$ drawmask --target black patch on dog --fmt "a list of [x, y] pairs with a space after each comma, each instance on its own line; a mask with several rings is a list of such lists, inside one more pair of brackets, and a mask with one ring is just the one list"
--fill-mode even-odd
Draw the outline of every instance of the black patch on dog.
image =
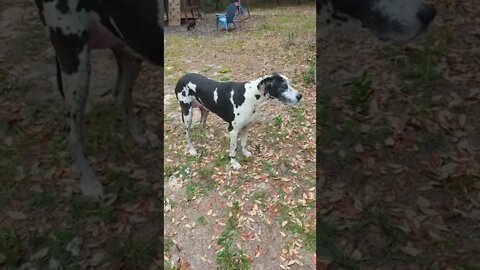
[[260, 99], [261, 96], [259, 95], [255, 95], [255, 96], [257, 100]]
[[42, 24], [44, 25], [46, 24], [44, 15], [43, 14], [43, 2], [47, 2], [52, 0], [44, 0], [46, 1], [39, 0], [35, 0], [36, 5], [38, 9], [38, 13], [39, 13]]
[[88, 35], [86, 31], [83, 31], [81, 35], [71, 34], [65, 35], [61, 29], [57, 27], [58, 28], [50, 28], [50, 37], [53, 44], [57, 53], [62, 69], [66, 74], [72, 74], [77, 72], [80, 61], [78, 56], [83, 50], [84, 46], [87, 42]]
[[56, 7], [56, 9], [62, 13], [63, 14], [67, 14], [69, 11], [68, 2], [70, 1], [64, 0], [58, 0]]
[[[235, 119], [234, 106], [237, 107], [241, 105], [245, 102], [245, 93], [246, 91], [245, 86], [246, 82], [221, 82], [210, 79], [202, 75], [194, 73], [189, 73], [180, 78], [175, 89], [176, 96], [183, 91], [183, 88], [189, 83], [196, 85], [196, 90], [190, 89], [188, 94], [194, 96], [197, 101], [199, 100], [199, 96], [201, 96], [202, 105], [210, 111], [216, 114], [228, 123], [229, 123], [229, 131], [233, 130], [232, 123]], [[217, 102], [215, 102], [214, 95], [215, 89], [217, 92]], [[233, 106], [231, 101], [232, 95], [233, 90]], [[183, 108], [184, 106], [183, 102], [179, 103]]]
[[[143, 56], [155, 65], [163, 66], [163, 49], [164, 45], [163, 36], [163, 27], [158, 24], [158, 16], [157, 12], [159, 9], [163, 11], [163, 1], [144, 1], [122, 0], [102, 0], [102, 7], [113, 20], [121, 33], [125, 39], [125, 43], [136, 52]], [[101, 23], [107, 25], [103, 19]], [[159, 8], [157, 4], [161, 5]]]

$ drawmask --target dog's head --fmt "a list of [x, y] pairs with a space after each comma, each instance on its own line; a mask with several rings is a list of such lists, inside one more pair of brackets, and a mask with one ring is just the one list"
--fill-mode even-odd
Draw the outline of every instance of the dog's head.
[[260, 82], [257, 87], [261, 91], [263, 91], [266, 96], [271, 99], [276, 99], [281, 102], [285, 105], [294, 105], [298, 103], [301, 99], [302, 95], [291, 86], [291, 81], [285, 76], [281, 75], [277, 73], [273, 73], [273, 74], [262, 78]]
[[424, 0], [317, 0], [317, 15], [320, 19], [319, 24], [342, 25], [353, 18], [360, 21], [362, 25], [372, 31], [379, 39], [397, 42], [405, 42], [413, 39], [426, 29], [435, 16], [436, 12], [433, 6], [424, 2]]

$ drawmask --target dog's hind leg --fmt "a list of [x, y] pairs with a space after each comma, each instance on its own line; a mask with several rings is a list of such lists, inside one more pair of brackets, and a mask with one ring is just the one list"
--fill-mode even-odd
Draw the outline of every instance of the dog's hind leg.
[[117, 66], [118, 68], [116, 85], [113, 93], [114, 97], [121, 102], [128, 122], [130, 132], [135, 142], [141, 145], [147, 144], [155, 148], [159, 146], [160, 142], [157, 136], [151, 132], [145, 130], [143, 125], [135, 114], [134, 109], [134, 105], [132, 97], [132, 88], [139, 73], [141, 65], [141, 60], [121, 50], [113, 49], [114, 54], [117, 61]]
[[[88, 88], [90, 73], [89, 53], [88, 42], [88, 33], [86, 29], [79, 31], [82, 34], [65, 34], [62, 29], [56, 28], [54, 31], [51, 27], [50, 32], [51, 41], [55, 49], [62, 72], [64, 97], [68, 112], [68, 121], [69, 125], [68, 140], [70, 151], [75, 165], [80, 174], [79, 186], [82, 193], [87, 196], [98, 200], [103, 198], [103, 188], [96, 175], [92, 167], [85, 156], [83, 129], [83, 125], [86, 102], [88, 95]], [[74, 17], [72, 23], [76, 23]]]
[[201, 115], [200, 123], [202, 128], [203, 128], [205, 132], [205, 136], [209, 139], [213, 139], [213, 134], [209, 133], [207, 128], [206, 125], [206, 120], [208, 116], [209, 112], [208, 110], [202, 107], [200, 107]]
[[237, 129], [232, 129], [230, 132], [230, 149], [229, 154], [230, 160], [230, 164], [233, 169], [237, 169], [241, 168], [241, 166], [239, 162], [236, 159], [237, 144], [238, 134], [239, 133]]
[[240, 141], [242, 149], [242, 152], [245, 157], [250, 157], [253, 155], [247, 149], [248, 130], [251, 126], [251, 124], [248, 124], [248, 125], [242, 128], [239, 133], [240, 135]]

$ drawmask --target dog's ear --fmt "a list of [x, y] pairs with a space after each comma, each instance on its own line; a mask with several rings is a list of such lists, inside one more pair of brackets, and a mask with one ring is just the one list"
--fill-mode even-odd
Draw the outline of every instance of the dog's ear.
[[257, 87], [258, 89], [258, 90], [262, 91], [262, 90], [268, 93], [271, 88], [273, 85], [273, 77], [271, 76], [269, 76], [261, 80]]

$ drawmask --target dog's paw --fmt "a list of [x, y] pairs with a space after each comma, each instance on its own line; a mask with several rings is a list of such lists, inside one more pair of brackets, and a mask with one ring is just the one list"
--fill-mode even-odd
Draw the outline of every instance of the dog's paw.
[[231, 167], [236, 170], [240, 169], [241, 167], [240, 163], [236, 160], [234, 159], [233, 158], [230, 162]]
[[156, 149], [160, 147], [160, 140], [156, 134], [152, 132], [148, 131], [146, 131], [144, 135], [146, 137], [146, 141], [149, 147]]
[[192, 148], [188, 148], [190, 149], [188, 150], [190, 155], [195, 156], [197, 155], [197, 150], [196, 152], [195, 148], [191, 147]]
[[252, 156], [252, 153], [247, 150], [243, 150], [242, 152], [244, 156], [248, 158]]
[[79, 187], [82, 194], [96, 201], [102, 201], [104, 198], [104, 194], [103, 187], [97, 178], [94, 172], [92, 171], [88, 171], [82, 173], [80, 178]]
[[133, 138], [136, 143], [141, 146], [148, 147], [153, 148], [151, 149], [156, 149], [160, 147], [160, 140], [156, 134], [150, 131], [146, 131], [142, 134], [135, 134], [134, 132]]

